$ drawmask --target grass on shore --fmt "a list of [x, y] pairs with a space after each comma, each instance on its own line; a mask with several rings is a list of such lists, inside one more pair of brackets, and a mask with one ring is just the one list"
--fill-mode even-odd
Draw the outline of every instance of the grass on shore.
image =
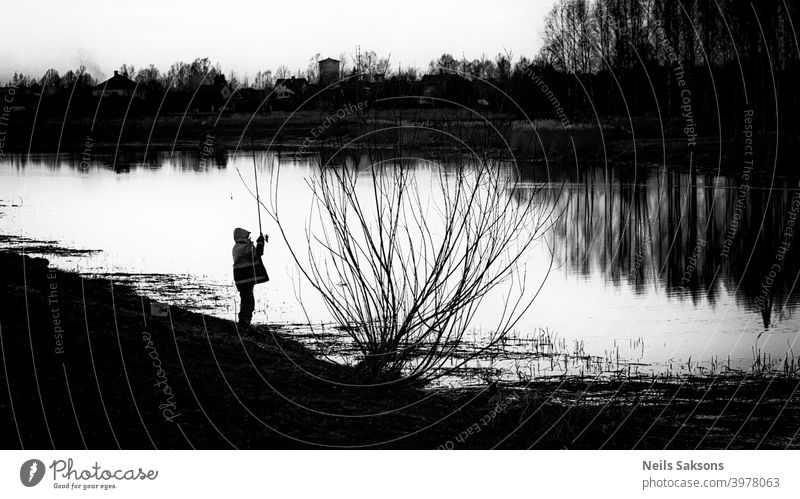
[[240, 336], [232, 322], [171, 307], [168, 318], [150, 318], [149, 299], [109, 279], [89, 278], [51, 268], [46, 260], [0, 251], [0, 349], [4, 366], [0, 405], [3, 448], [304, 448], [308, 447], [455, 448], [727, 448], [797, 448], [800, 408], [795, 397], [799, 379], [790, 376], [663, 379], [654, 378], [603, 380], [570, 377], [542, 380], [516, 385], [493, 385], [456, 389], [424, 389], [350, 386], [350, 368], [322, 360], [280, 328], [261, 326], [252, 335]]

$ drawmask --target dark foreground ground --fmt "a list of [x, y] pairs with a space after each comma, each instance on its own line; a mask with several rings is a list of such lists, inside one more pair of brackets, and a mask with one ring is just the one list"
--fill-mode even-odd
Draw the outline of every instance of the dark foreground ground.
[[4, 448], [233, 448], [362, 447], [405, 448], [698, 448], [799, 448], [800, 408], [796, 399], [797, 377], [730, 376], [720, 379], [598, 381], [570, 379], [536, 381], [528, 386], [435, 390], [347, 387], [350, 369], [321, 360], [278, 328], [261, 327], [253, 337], [240, 337], [231, 322], [171, 307], [169, 318], [149, 318], [149, 300], [110, 280], [85, 278], [48, 268], [47, 260], [29, 258], [13, 252], [0, 252], [0, 344], [4, 369], [0, 373], [0, 445]]

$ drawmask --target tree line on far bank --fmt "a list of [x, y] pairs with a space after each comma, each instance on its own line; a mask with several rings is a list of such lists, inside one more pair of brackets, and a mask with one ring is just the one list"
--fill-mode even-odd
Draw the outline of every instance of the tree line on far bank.
[[[737, 133], [745, 111], [753, 110], [757, 127], [762, 130], [797, 129], [800, 100], [795, 88], [800, 78], [800, 54], [794, 24], [800, 4], [776, 0], [749, 3], [732, 0], [558, 0], [546, 17], [541, 50], [532, 58], [507, 53], [470, 60], [443, 54], [426, 68], [394, 66], [388, 58], [359, 48], [354, 56], [341, 55], [340, 79], [359, 84], [344, 92], [347, 99], [391, 99], [394, 105], [404, 106], [461, 104], [486, 107], [533, 119], [552, 118], [568, 128], [571, 123], [641, 118], [665, 124], [667, 134], [679, 134], [690, 118], [696, 134]], [[175, 63], [165, 72], [152, 65], [140, 69], [124, 63], [118, 72], [138, 83], [150, 105], [136, 105], [143, 112], [153, 112], [165, 93], [191, 93], [204, 84], [257, 91], [266, 101], [278, 78], [304, 78], [312, 89], [318, 78], [319, 54], [314, 55], [305, 69], [290, 70], [287, 66], [258, 71], [253, 77], [227, 72], [207, 58]], [[62, 104], [39, 108], [40, 114], [64, 115], [67, 96], [74, 101], [100, 81], [82, 66], [61, 75], [52, 68], [38, 79], [16, 73], [7, 84], [56, 101], [61, 97]]]

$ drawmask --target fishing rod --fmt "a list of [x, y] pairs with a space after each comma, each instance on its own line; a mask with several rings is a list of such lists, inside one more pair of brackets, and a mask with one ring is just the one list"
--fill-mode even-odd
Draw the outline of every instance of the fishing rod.
[[259, 235], [263, 235], [262, 227], [260, 211], [260, 201], [258, 185], [257, 168], [255, 150], [253, 153], [254, 174], [255, 184], [255, 188], [257, 204], [258, 221], [259, 231]]

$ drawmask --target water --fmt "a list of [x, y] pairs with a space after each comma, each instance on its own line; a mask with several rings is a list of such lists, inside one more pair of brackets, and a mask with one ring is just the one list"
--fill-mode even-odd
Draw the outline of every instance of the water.
[[[546, 280], [531, 309], [522, 318], [498, 355], [488, 355], [472, 366], [499, 368], [511, 378], [563, 373], [687, 374], [750, 368], [763, 362], [778, 370], [799, 351], [796, 283], [800, 249], [794, 231], [798, 194], [797, 179], [756, 179], [743, 192], [738, 176], [601, 164], [546, 172], [542, 165], [522, 165], [527, 180], [551, 179], [540, 199], [559, 216], [526, 261], [532, 281]], [[315, 292], [305, 283], [285, 243], [300, 244], [309, 214], [310, 196], [307, 181], [316, 171], [315, 161], [269, 153], [238, 154], [207, 164], [194, 154], [162, 154], [146, 164], [124, 163], [101, 157], [82, 169], [79, 157], [7, 156], [0, 164], [0, 234], [56, 242], [63, 247], [101, 250], [83, 255], [55, 254], [48, 248], [34, 249], [60, 267], [89, 274], [113, 274], [162, 300], [233, 320], [238, 302], [230, 270], [231, 232], [238, 225], [257, 233], [258, 222], [252, 190], [254, 158], [259, 169], [259, 185], [268, 204], [275, 202], [284, 221], [285, 241], [274, 220], [263, 212], [263, 231], [271, 235], [265, 258], [272, 282], [256, 288], [257, 308], [254, 321], [295, 325], [312, 323], [330, 333], [330, 315]], [[492, 327], [492, 300], [473, 323], [476, 342]], [[420, 186], [429, 186], [438, 169], [421, 160], [414, 171]], [[341, 359], [335, 333], [318, 337], [332, 355]], [[306, 327], [295, 327], [295, 333], [314, 343]]]

